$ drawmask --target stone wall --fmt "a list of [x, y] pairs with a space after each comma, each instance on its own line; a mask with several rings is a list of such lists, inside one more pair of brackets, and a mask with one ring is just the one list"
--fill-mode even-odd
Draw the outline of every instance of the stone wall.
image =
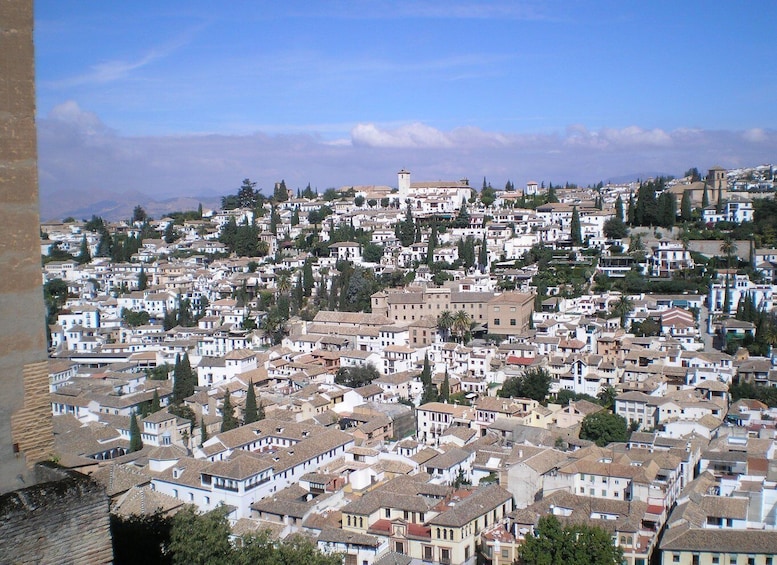
[[104, 489], [88, 476], [62, 469], [52, 463], [36, 465], [34, 472], [38, 484], [0, 496], [0, 563], [11, 564], [55, 564], [60, 565], [103, 564], [112, 563], [113, 553], [110, 531], [109, 501]]
[[47, 378], [47, 359], [40, 251], [34, 64], [32, 0], [0, 0], [0, 263], [3, 275], [0, 279], [0, 492], [20, 487], [28, 466], [53, 454], [53, 437]]

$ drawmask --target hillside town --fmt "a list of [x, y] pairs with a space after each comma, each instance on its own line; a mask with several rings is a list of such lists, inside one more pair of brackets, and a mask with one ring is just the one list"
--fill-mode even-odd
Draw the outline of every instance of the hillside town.
[[198, 209], [150, 219], [140, 205], [126, 221], [66, 218], [41, 225], [44, 288], [48, 311], [50, 397], [59, 465], [89, 474], [106, 487], [114, 516], [173, 515], [192, 504], [199, 513], [224, 508], [234, 538], [263, 531], [276, 540], [302, 533], [324, 554], [340, 554], [345, 565], [513, 563], [550, 515], [563, 526], [584, 524], [604, 529], [626, 565], [657, 563], [773, 565], [777, 550], [777, 233], [774, 166], [688, 171], [685, 176], [583, 187], [542, 181], [496, 187], [484, 180], [416, 181], [402, 168], [395, 186], [347, 186], [337, 189], [288, 188], [282, 180], [266, 195], [248, 179], [215, 210]]

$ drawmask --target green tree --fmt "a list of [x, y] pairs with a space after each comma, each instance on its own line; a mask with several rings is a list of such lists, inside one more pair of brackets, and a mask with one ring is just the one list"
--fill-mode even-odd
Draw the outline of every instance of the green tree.
[[657, 204], [655, 195], [656, 189], [655, 184], [651, 181], [644, 183], [640, 183], [637, 195], [636, 210], [636, 219], [635, 224], [641, 226], [657, 225]]
[[624, 442], [628, 441], [629, 435], [628, 426], [626, 420], [622, 416], [606, 411], [602, 411], [586, 415], [581, 424], [580, 438], [593, 441], [599, 446], [604, 446], [612, 442]]
[[224, 398], [222, 406], [222, 417], [221, 432], [225, 432], [237, 428], [239, 425], [234, 413], [234, 409], [231, 403], [231, 395], [228, 390], [224, 393]]
[[148, 277], [145, 271], [143, 266], [141, 266], [141, 269], [138, 275], [137, 284], [138, 290], [142, 291], [147, 289], [148, 285]]
[[616, 200], [615, 207], [615, 218], [623, 222], [625, 218], [624, 217], [624, 204], [620, 194], [619, 194]]
[[480, 201], [486, 208], [492, 205], [496, 199], [496, 190], [489, 185], [483, 188], [480, 194]]
[[450, 398], [450, 382], [448, 373], [447, 368], [444, 375], [443, 383], [441, 383], [439, 395], [439, 401], [447, 402]]
[[667, 191], [665, 191], [657, 198], [656, 203], [658, 210], [656, 218], [656, 222], [663, 227], [670, 228], [674, 226], [676, 220], [677, 210], [676, 198], [673, 194]]
[[181, 403], [184, 399], [194, 394], [195, 387], [197, 382], [197, 377], [193, 372], [189, 361], [188, 354], [184, 353], [183, 357], [176, 355], [176, 360], [173, 372], [173, 402], [177, 404]]
[[131, 415], [129, 433], [130, 431], [130, 438], [129, 451], [132, 452], [139, 451], [143, 446], [141, 435], [138, 423], [136, 414], [133, 412]]
[[338, 371], [335, 377], [335, 383], [353, 388], [357, 388], [368, 385], [381, 376], [372, 364], [366, 364], [361, 366], [341, 367]]
[[485, 273], [488, 268], [489, 262], [488, 248], [485, 236], [481, 241], [479, 246], [478, 257], [478, 266], [482, 272], [480, 273]]
[[179, 237], [178, 231], [174, 228], [174, 222], [168, 222], [165, 228], [163, 237], [165, 242], [168, 244], [174, 243]]
[[158, 389], [155, 388], [151, 403], [150, 409], [150, 413], [154, 413], [159, 411], [161, 409], [160, 400]]
[[722, 254], [726, 256], [727, 264], [727, 268], [732, 268], [734, 258], [736, 255], [738, 247], [735, 241], [729, 236], [727, 236], [720, 245], [720, 250]]
[[137, 205], [133, 210], [132, 223], [144, 223], [148, 219], [148, 215], [141, 205]]
[[122, 320], [130, 327], [136, 327], [148, 324], [150, 319], [149, 313], [145, 311], [136, 312], [122, 307], [121, 316]]
[[470, 217], [467, 210], [466, 201], [463, 197], [461, 205], [459, 209], [456, 217], [453, 223], [453, 227], [460, 228], [464, 228], [468, 226]]
[[447, 341], [450, 336], [454, 321], [454, 317], [452, 313], [448, 310], [444, 310], [437, 318], [437, 328], [441, 333], [444, 341]]
[[288, 200], [288, 190], [285, 183], [285, 180], [282, 179], [280, 182], [275, 184], [273, 195], [273, 199], [277, 202], [284, 202]]
[[203, 417], [201, 417], [200, 422], [200, 444], [201, 446], [207, 441], [208, 437], [207, 427]]
[[66, 282], [59, 278], [55, 278], [46, 282], [43, 286], [44, 297], [47, 313], [47, 325], [55, 324], [59, 313], [66, 303], [68, 295], [68, 286]]
[[303, 295], [306, 297], [310, 297], [312, 294], [312, 290], [314, 286], [314, 280], [312, 262], [310, 258], [307, 258], [303, 266], [302, 279], [302, 285]]
[[92, 258], [87, 240], [86, 235], [83, 235], [80, 246], [80, 250], [76, 260], [79, 264], [86, 264], [90, 263]]
[[249, 380], [244, 411], [244, 424], [249, 424], [258, 420], [258, 413], [256, 393], [251, 380]]
[[237, 207], [252, 209], [256, 207], [257, 201], [257, 192], [256, 187], [257, 183], [251, 181], [247, 178], [244, 178], [238, 190], [237, 195]]
[[460, 310], [454, 314], [453, 318], [452, 331], [454, 335], [456, 335], [461, 343], [465, 343], [469, 341], [470, 333], [470, 329], [472, 322], [470, 315], [464, 310]]
[[395, 234], [403, 247], [407, 247], [413, 244], [415, 237], [415, 225], [410, 204], [407, 204], [405, 219], [403, 221], [398, 223], [395, 229]]
[[613, 387], [607, 386], [601, 390], [597, 396], [597, 401], [606, 409], [610, 410], [614, 408], [615, 403], [615, 399], [617, 392]]
[[363, 260], [367, 262], [375, 263], [379, 263], [384, 253], [384, 248], [377, 244], [370, 242], [365, 245], [363, 249], [362, 256]]
[[428, 241], [426, 255], [426, 259], [427, 265], [433, 265], [434, 261], [434, 252], [437, 246], [437, 241], [438, 237], [437, 232], [437, 223], [435, 219], [432, 222], [431, 232]]
[[527, 536], [524, 542], [519, 547], [517, 565], [562, 565], [566, 564], [605, 565], [619, 565], [623, 558], [623, 552], [621, 548], [614, 545], [610, 533], [600, 527], [583, 524], [571, 524], [563, 527], [555, 515], [549, 514], [540, 518], [532, 534]]
[[702, 199], [702, 208], [705, 209], [710, 206], [710, 199], [708, 191], [708, 186], [705, 182], [704, 187]]
[[692, 205], [691, 192], [690, 190], [685, 190], [682, 197], [681, 204], [681, 216], [682, 220], [687, 222], [692, 220], [692, 215], [693, 209]]
[[701, 176], [697, 167], [692, 167], [684, 173], [683, 177], [689, 177], [690, 182], [697, 182], [701, 180]]
[[523, 375], [506, 379], [497, 394], [499, 397], [508, 398], [530, 398], [542, 403], [544, 403], [548, 393], [552, 379], [548, 371], [543, 368], [530, 368], [525, 371]]
[[617, 219], [617, 216], [612, 218], [608, 218], [605, 222], [603, 228], [604, 235], [609, 239], [624, 239], [628, 234], [628, 229], [626, 225], [623, 221]]
[[576, 206], [573, 206], [572, 216], [571, 221], [570, 228], [572, 244], [574, 246], [582, 246], [582, 237], [580, 219], [579, 213]]
[[627, 295], [622, 294], [615, 304], [613, 308], [613, 313], [619, 316], [621, 324], [621, 327], [625, 328], [626, 319], [628, 315], [634, 307], [634, 303]]
[[277, 235], [278, 231], [278, 224], [280, 223], [281, 219], [276, 207], [273, 203], [271, 206], [270, 221], [269, 230], [273, 235]]
[[230, 530], [227, 518], [228, 508], [221, 506], [203, 515], [197, 514], [193, 506], [187, 505], [173, 516], [170, 540], [168, 550], [173, 556], [173, 565], [228, 565], [231, 561], [232, 554], [234, 550], [229, 540]]

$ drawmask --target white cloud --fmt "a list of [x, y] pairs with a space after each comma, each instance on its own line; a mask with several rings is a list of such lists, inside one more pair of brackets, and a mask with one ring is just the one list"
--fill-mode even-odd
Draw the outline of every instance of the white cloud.
[[413, 123], [390, 130], [381, 130], [374, 124], [369, 123], [356, 125], [351, 132], [352, 141], [355, 146], [364, 146], [380, 148], [431, 148], [452, 147], [454, 144], [449, 135], [434, 128], [421, 123]]
[[[199, 196], [227, 194], [237, 189], [242, 178], [251, 178], [267, 191], [281, 178], [292, 188], [304, 187], [308, 182], [322, 190], [331, 186], [374, 184], [396, 185], [396, 171], [405, 166], [417, 180], [430, 180], [486, 177], [496, 187], [509, 179], [519, 185], [530, 179], [540, 181], [590, 183], [628, 175], [643, 176], [647, 173], [680, 174], [694, 165], [702, 170], [713, 165], [736, 167], [774, 161], [777, 139], [773, 131], [712, 131], [685, 129], [668, 131], [635, 126], [591, 131], [582, 126], [570, 126], [565, 132], [516, 134], [487, 131], [474, 127], [462, 127], [444, 131], [422, 123], [386, 126], [367, 122], [353, 127], [350, 139], [325, 140], [314, 134], [292, 134], [210, 135], [125, 137], [109, 130], [95, 114], [84, 110], [73, 100], [57, 106], [49, 115], [38, 120], [42, 217], [59, 217], [73, 198], [54, 198], [58, 194], [71, 195], [86, 191], [114, 194], [142, 192], [159, 199], [180, 195]], [[759, 143], [742, 143], [745, 137]]]
[[742, 137], [747, 141], [753, 143], [759, 143], [767, 141], [768, 139], [767, 133], [761, 128], [753, 128], [743, 132]]
[[603, 128], [598, 131], [588, 131], [583, 125], [575, 125], [568, 128], [567, 133], [566, 144], [577, 147], [586, 147], [604, 149], [626, 147], [671, 147], [674, 143], [673, 136], [661, 129], [646, 130], [637, 126], [629, 126], [621, 129], [611, 128]]
[[76, 127], [82, 134], [93, 135], [99, 132], [106, 132], [107, 128], [95, 113], [83, 110], [75, 100], [68, 100], [52, 108], [48, 115], [49, 119]]

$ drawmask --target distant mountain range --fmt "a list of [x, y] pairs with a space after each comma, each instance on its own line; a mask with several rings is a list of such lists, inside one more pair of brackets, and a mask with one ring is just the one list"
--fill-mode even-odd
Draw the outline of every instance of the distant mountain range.
[[78, 191], [74, 192], [47, 194], [40, 193], [40, 209], [41, 221], [55, 221], [70, 217], [80, 220], [87, 220], [96, 215], [110, 221], [131, 218], [136, 205], [141, 205], [150, 217], [159, 218], [170, 212], [196, 210], [201, 202], [204, 209], [215, 209], [220, 207], [221, 195], [195, 196], [183, 196], [159, 200], [138, 191], [116, 194], [105, 191]]
[[[178, 211], [196, 210], [201, 202], [204, 209], [216, 209], [220, 207], [221, 195], [181, 196], [164, 199], [158, 199], [139, 191], [116, 193], [103, 190], [58, 192], [48, 193], [42, 190], [40, 198], [41, 221], [55, 221], [70, 217], [80, 220], [88, 220], [94, 215], [113, 221], [130, 218], [136, 205], [141, 205], [150, 217], [159, 218], [167, 213]], [[669, 175], [661, 172], [642, 172], [601, 179], [605, 182], [618, 184]]]

